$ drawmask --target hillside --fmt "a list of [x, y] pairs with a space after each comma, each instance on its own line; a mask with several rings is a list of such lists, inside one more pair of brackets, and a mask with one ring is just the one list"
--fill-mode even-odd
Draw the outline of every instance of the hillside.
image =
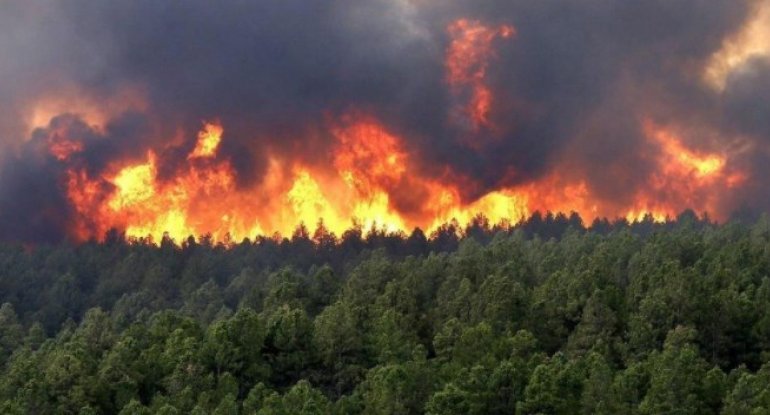
[[350, 230], [339, 239], [320, 228], [312, 235], [302, 227], [288, 239], [265, 238], [228, 245], [202, 241], [127, 242], [114, 233], [103, 243], [26, 248], [7, 245], [0, 250], [0, 363], [0, 413], [164, 414], [512, 414], [549, 413], [558, 414], [665, 413], [675, 408], [682, 414], [758, 414], [770, 409], [770, 219], [716, 225], [684, 213], [674, 223], [595, 223], [586, 230], [577, 217], [536, 216], [518, 227], [491, 227], [481, 218], [461, 231], [450, 225], [427, 237], [417, 230], [411, 236]]

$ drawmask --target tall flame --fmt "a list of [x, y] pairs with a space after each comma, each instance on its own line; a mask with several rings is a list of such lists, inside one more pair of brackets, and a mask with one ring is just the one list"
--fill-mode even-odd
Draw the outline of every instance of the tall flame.
[[492, 106], [493, 94], [487, 83], [486, 76], [490, 58], [496, 56], [492, 44], [495, 39], [512, 37], [516, 33], [514, 27], [507, 25], [503, 25], [496, 28], [491, 28], [476, 20], [460, 19], [449, 25], [448, 31], [452, 40], [448, 48], [446, 57], [447, 81], [453, 88], [456, 94], [461, 94], [469, 90], [470, 94], [469, 101], [461, 112], [470, 120], [474, 129], [492, 126], [489, 117]]
[[[648, 141], [645, 156], [655, 168], [628, 199], [609, 201], [601, 197], [581, 173], [558, 161], [544, 176], [517, 185], [499, 187], [473, 200], [464, 200], [463, 183], [473, 183], [473, 179], [447, 169], [445, 174], [426, 173], [419, 154], [411, 152], [404, 139], [371, 113], [354, 109], [342, 116], [329, 118], [325, 127], [334, 141], [326, 163], [312, 163], [280, 154], [267, 154], [268, 166], [260, 182], [246, 186], [239, 184], [237, 170], [221, 149], [226, 126], [218, 122], [205, 122], [192, 148], [171, 139], [172, 153], [187, 152], [171, 174], [164, 170], [162, 153], [151, 150], [140, 160], [114, 160], [100, 173], [93, 173], [71, 160], [85, 148], [82, 142], [54, 129], [47, 138], [48, 152], [67, 167], [65, 186], [76, 217], [69, 230], [76, 240], [102, 236], [113, 226], [124, 230], [129, 237], [152, 237], [155, 241], [166, 235], [177, 240], [207, 234], [220, 241], [277, 233], [288, 235], [301, 223], [311, 228], [319, 224], [338, 235], [352, 226], [407, 232], [417, 226], [429, 232], [450, 221], [468, 224], [480, 213], [493, 222], [517, 222], [537, 211], [578, 212], [586, 221], [599, 217], [624, 217], [631, 221], [649, 217], [662, 222], [688, 206], [713, 214], [721, 212], [718, 199], [719, 191], [741, 185], [747, 176], [732, 166], [729, 152], [693, 150], [677, 125], [661, 125], [643, 117], [640, 126]], [[469, 132], [494, 132], [493, 108], [496, 96], [486, 73], [495, 55], [494, 40], [512, 38], [517, 31], [510, 25], [492, 27], [475, 20], [459, 19], [448, 26], [450, 39], [445, 58], [446, 81], [460, 104], [459, 121], [470, 124]]]
[[203, 130], [199, 134], [196, 146], [188, 158], [204, 158], [211, 157], [215, 155], [220, 143], [223, 131], [221, 125], [212, 123], [206, 123]]
[[[328, 230], [339, 234], [356, 223], [366, 229], [375, 227], [392, 231], [407, 231], [416, 226], [430, 231], [451, 220], [467, 224], [480, 212], [493, 222], [522, 220], [537, 210], [574, 211], [589, 219], [609, 212], [594, 198], [584, 180], [565, 180], [556, 173], [527, 184], [493, 191], [472, 202], [463, 202], [458, 186], [420, 175], [417, 162], [403, 147], [402, 140], [369, 115], [347, 116], [332, 130], [337, 142], [331, 171], [322, 171], [296, 163], [284, 174], [288, 162], [275, 158], [261, 187], [240, 190], [236, 185], [235, 172], [229, 162], [215, 157], [224, 129], [220, 124], [207, 123], [199, 135], [197, 144], [187, 157], [188, 164], [172, 179], [162, 182], [158, 175], [158, 157], [150, 151], [145, 160], [115, 168], [114, 173], [92, 179], [82, 170], [71, 169], [68, 185], [70, 198], [83, 220], [74, 226], [73, 233], [80, 238], [96, 236], [115, 226], [125, 229], [128, 236], [161, 238], [165, 234], [179, 240], [191, 235], [211, 234], [216, 240], [251, 237], [268, 232], [290, 234], [300, 222], [312, 227], [322, 221]], [[688, 149], [673, 131], [647, 121], [644, 125], [651, 144], [657, 147], [658, 170], [626, 209], [624, 215], [628, 220], [638, 220], [650, 213], [655, 220], [664, 220], [690, 204], [708, 209], [715, 208], [714, 187], [731, 185], [737, 179], [727, 172], [727, 156], [722, 154], [702, 154]], [[403, 185], [422, 192], [419, 207], [410, 212], [399, 210], [392, 197]]]

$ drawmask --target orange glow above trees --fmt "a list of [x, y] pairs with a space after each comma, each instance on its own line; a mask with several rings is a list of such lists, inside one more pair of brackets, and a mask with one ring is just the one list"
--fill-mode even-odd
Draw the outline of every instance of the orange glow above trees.
[[[565, 162], [555, 161], [550, 170], [519, 184], [491, 186], [472, 200], [465, 199], [464, 185], [482, 189], [485, 185], [446, 166], [427, 169], [421, 155], [408, 147], [409, 137], [402, 137], [372, 114], [353, 107], [345, 115], [329, 116], [324, 127], [332, 143], [315, 161], [278, 152], [263, 155], [268, 162], [262, 178], [247, 185], [239, 184], [238, 172], [221, 147], [227, 126], [217, 122], [205, 122], [193, 145], [184, 145], [184, 137], [169, 137], [164, 149], [149, 150], [142, 158], [113, 160], [101, 173], [92, 173], [70, 160], [85, 149], [82, 142], [54, 131], [47, 139], [48, 153], [67, 166], [65, 185], [76, 218], [69, 229], [74, 239], [100, 238], [111, 228], [123, 229], [129, 237], [151, 237], [156, 241], [167, 235], [179, 241], [187, 237], [210, 234], [215, 240], [224, 241], [277, 233], [289, 236], [300, 223], [311, 229], [320, 224], [338, 235], [351, 227], [409, 232], [417, 226], [429, 232], [452, 220], [465, 226], [481, 213], [493, 223], [521, 221], [537, 211], [578, 212], [587, 222], [599, 217], [622, 218], [632, 221], [650, 217], [661, 222], [687, 208], [718, 215], [722, 213], [718, 199], [720, 190], [739, 186], [748, 178], [744, 172], [731, 167], [731, 153], [695, 151], [675, 125], [659, 125], [640, 114], [639, 128], [648, 140], [642, 155], [647, 165], [655, 168], [646, 172], [622, 172], [624, 176], [641, 178], [623, 200], [609, 200], [585, 175]], [[496, 94], [488, 78], [488, 70], [496, 55], [495, 42], [516, 36], [516, 30], [510, 25], [489, 26], [477, 20], [459, 19], [447, 27], [450, 42], [445, 51], [445, 79], [459, 105], [454, 121], [469, 125], [468, 132], [496, 136], [493, 116]], [[170, 169], [164, 169], [163, 150], [182, 155]]]
[[[241, 189], [236, 186], [236, 173], [228, 161], [215, 158], [224, 128], [218, 124], [205, 124], [195, 147], [187, 158], [187, 164], [173, 179], [161, 180], [158, 176], [158, 157], [150, 151], [145, 160], [114, 167], [114, 173], [92, 178], [83, 171], [70, 170], [68, 184], [70, 200], [84, 220], [73, 225], [73, 233], [78, 238], [99, 237], [112, 227], [124, 229], [128, 236], [160, 239], [165, 233], [177, 240], [210, 233], [215, 240], [233, 240], [276, 232], [289, 236], [300, 222], [312, 229], [319, 223], [338, 235], [355, 224], [367, 230], [372, 228], [408, 232], [414, 227], [432, 230], [453, 219], [465, 225], [482, 213], [493, 223], [504, 221], [517, 222], [537, 211], [577, 212], [587, 220], [603, 215], [623, 216], [631, 221], [640, 220], [650, 213], [658, 222], [674, 216], [689, 203], [712, 208], [714, 187], [728, 185], [733, 175], [726, 174], [727, 157], [719, 154], [700, 154], [690, 150], [670, 131], [646, 121], [645, 128], [651, 144], [657, 147], [658, 167], [648, 185], [625, 207], [609, 206], [598, 201], [584, 181], [568, 180], [553, 174], [527, 184], [492, 191], [473, 201], [463, 202], [459, 187], [420, 174], [419, 163], [403, 148], [403, 141], [370, 116], [351, 114], [331, 129], [337, 142], [329, 170], [274, 157], [263, 183], [253, 188]], [[418, 190], [422, 196], [418, 207], [410, 211], [400, 211], [393, 201], [394, 194]]]

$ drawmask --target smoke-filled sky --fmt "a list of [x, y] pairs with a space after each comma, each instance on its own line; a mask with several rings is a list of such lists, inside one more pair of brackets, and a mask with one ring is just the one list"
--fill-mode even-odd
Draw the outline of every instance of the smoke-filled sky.
[[[398, 219], [398, 227], [427, 226], [457, 210], [436, 208], [435, 188], [456, 196], [457, 209], [486, 205], [489, 193], [504, 195], [510, 203], [526, 193], [525, 209], [573, 209], [585, 216], [627, 216], [646, 211], [669, 214], [689, 207], [722, 219], [739, 206], [770, 210], [770, 6], [770, 0], [486, 0], [160, 1], [4, 0], [0, 8], [0, 240], [32, 242], [98, 237], [105, 227], [161, 227], [132, 206], [112, 203], [119, 186], [120, 168], [152, 161], [152, 185], [160, 188], [204, 167], [189, 158], [204, 122], [214, 122], [225, 130], [215, 158], [233, 176], [226, 193], [246, 195], [256, 228], [266, 233], [281, 229], [280, 221], [307, 220], [293, 204], [278, 220], [264, 211], [284, 209], [271, 199], [292, 197], [303, 172], [311, 172], [325, 199], [312, 206], [321, 213], [334, 204], [336, 190], [324, 190], [326, 182], [348, 183], [371, 206], [375, 193], [386, 195], [385, 213]], [[222, 226], [194, 218], [207, 202], [186, 195], [181, 228], [212, 233]], [[387, 175], [373, 168], [380, 151], [405, 170]], [[90, 188], [90, 208], [72, 194]], [[348, 220], [351, 212], [333, 211]], [[233, 211], [219, 216], [232, 221]], [[347, 139], [358, 131], [366, 137]]]

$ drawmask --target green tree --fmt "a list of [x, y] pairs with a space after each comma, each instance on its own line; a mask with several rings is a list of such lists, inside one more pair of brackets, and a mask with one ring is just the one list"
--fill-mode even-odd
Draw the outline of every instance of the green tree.
[[430, 371], [423, 361], [418, 360], [400, 364], [393, 364], [376, 367], [370, 370], [361, 386], [364, 405], [364, 413], [375, 415], [418, 414], [424, 412], [424, 404], [434, 389]]
[[726, 415], [746, 415], [765, 414], [770, 413], [770, 363], [766, 363], [756, 374], [745, 372], [741, 373], [740, 376], [732, 389], [726, 396], [724, 400], [724, 409], [722, 413]]
[[333, 384], [335, 393], [339, 395], [346, 391], [352, 390], [357, 383], [363, 378], [365, 360], [364, 351], [364, 337], [358, 327], [358, 319], [347, 303], [338, 301], [324, 309], [314, 320], [313, 341], [319, 357], [326, 370], [323, 373], [331, 373], [328, 377]]
[[586, 357], [587, 363], [587, 376], [585, 379], [581, 396], [581, 413], [587, 415], [610, 415], [619, 412], [611, 387], [613, 382], [613, 372], [606, 360], [603, 356], [597, 353], [591, 353]]
[[302, 378], [302, 373], [315, 359], [316, 354], [313, 345], [313, 324], [304, 311], [305, 310], [283, 306], [272, 313], [268, 319], [264, 353], [272, 369], [274, 383], [281, 385], [290, 384], [294, 381]]
[[213, 415], [238, 415], [238, 406], [234, 395], [228, 394], [222, 399], [213, 412]]
[[149, 409], [142, 405], [138, 400], [132, 400], [127, 404], [120, 410], [119, 415], [149, 415], [150, 413]]
[[243, 413], [250, 415], [256, 414], [260, 408], [264, 405], [265, 399], [273, 393], [270, 389], [260, 382], [251, 389], [243, 402]]
[[651, 354], [648, 360], [650, 376], [650, 387], [640, 406], [641, 412], [645, 414], [658, 414], [662, 413], [681, 414], [702, 414], [707, 413], [708, 409], [703, 381], [708, 371], [706, 363], [699, 355], [697, 348], [692, 342], [697, 335], [691, 328], [678, 327], [668, 333], [663, 351]]
[[324, 395], [320, 392], [312, 387], [309, 382], [302, 380], [296, 384], [283, 395], [271, 394], [265, 398], [262, 408], [258, 411], [258, 415], [323, 415], [328, 414], [331, 410], [331, 405]]
[[562, 353], [558, 353], [546, 362], [536, 367], [524, 392], [524, 399], [517, 407], [517, 413], [526, 414], [535, 414], [539, 413], [560, 415], [573, 413], [575, 409], [580, 407], [580, 400], [583, 376], [581, 369], [576, 363], [570, 362]]
[[3, 303], [0, 307], [0, 365], [4, 364], [14, 350], [21, 345], [23, 337], [23, 328], [19, 322], [13, 307], [10, 303]]
[[217, 375], [227, 372], [233, 375], [242, 383], [251, 384], [267, 379], [270, 373], [270, 368], [263, 355], [267, 330], [261, 318], [254, 311], [247, 309], [241, 309], [230, 318], [218, 321], [210, 325], [206, 331], [202, 349], [203, 361]]

